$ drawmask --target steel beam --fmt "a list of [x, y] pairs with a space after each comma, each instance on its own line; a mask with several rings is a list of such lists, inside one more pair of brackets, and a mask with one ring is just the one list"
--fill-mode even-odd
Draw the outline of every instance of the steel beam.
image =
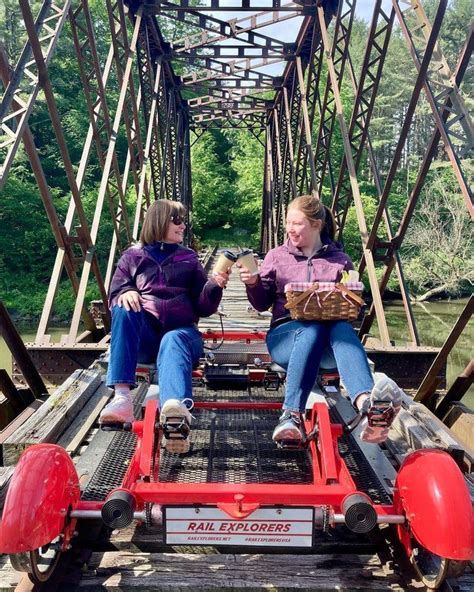
[[[29, 118], [42, 85], [42, 72], [45, 72], [53, 56], [71, 4], [71, 0], [57, 0], [53, 3], [49, 0], [44, 1], [35, 22], [33, 22], [28, 0], [19, 0], [25, 22], [28, 20], [28, 29], [29, 39], [26, 43], [14, 71], [11, 75], [0, 106], [0, 126], [5, 138], [0, 144], [0, 153], [3, 159], [0, 169], [0, 191], [4, 187], [10, 168], [16, 154]], [[10, 112], [13, 100], [17, 106], [14, 112]], [[36, 49], [31, 48], [33, 38]], [[4, 150], [7, 154], [3, 158]]]
[[[463, 159], [474, 158], [474, 126], [458, 87], [453, 82], [450, 76], [450, 70], [437, 39], [437, 25], [433, 48], [429, 49], [433, 34], [433, 30], [420, 1], [412, 0], [392, 0], [403, 33], [418, 73], [422, 70], [422, 64], [428, 51], [432, 56], [430, 67], [426, 73], [423, 86], [425, 94], [430, 105], [436, 125], [441, 135], [446, 153], [449, 159], [471, 217], [474, 221], [474, 196], [472, 187], [473, 175], [469, 180], [463, 165]], [[448, 118], [443, 118], [441, 114], [446, 104], [446, 97], [450, 100], [450, 112]], [[400, 9], [400, 4], [406, 6], [405, 10]], [[414, 26], [411, 22], [410, 16], [414, 18]]]
[[349, 173], [358, 224], [363, 246], [364, 259], [367, 269], [373, 301], [375, 307], [380, 336], [382, 344], [386, 347], [390, 347], [390, 342], [389, 333], [383, 308], [381, 296], [375, 271], [375, 265], [372, 251], [368, 248], [367, 241], [368, 230], [363, 208], [354, 162], [351, 151], [347, 128], [344, 117], [343, 108], [338, 85], [338, 80], [330, 49], [330, 44], [326, 26], [324, 19], [324, 11], [320, 6], [318, 9], [318, 15], [332, 88], [344, 149], [345, 156]]
[[179, 2], [168, 2], [160, 0], [144, 0], [144, 8], [147, 13], [157, 14], [166, 13], [173, 11], [188, 11], [191, 9], [196, 12], [205, 12], [203, 11], [217, 12], [221, 11], [228, 12], [254, 12], [258, 11], [265, 12], [273, 12], [277, 11], [282, 12], [301, 12], [305, 10], [305, 6], [310, 5], [303, 2], [289, 2], [282, 4], [281, 0], [272, 0], [272, 4], [266, 4], [260, 5], [256, 2], [252, 0], [246, 0], [230, 3], [226, 1], [218, 0], [210, 0], [210, 2], [204, 2], [197, 5], [190, 4], [189, 0], [182, 0]]
[[[416, 180], [412, 189], [408, 200], [398, 229], [395, 234], [397, 241], [401, 244], [405, 238], [409, 225], [411, 219], [430, 167], [437, 150], [441, 136], [438, 128], [435, 128], [422, 161]], [[474, 46], [474, 29], [471, 30], [461, 54], [453, 76], [454, 83], [459, 87], [467, 69]], [[393, 258], [388, 262], [383, 276], [380, 283], [381, 290], [385, 289], [395, 264], [395, 259]], [[371, 306], [360, 328], [360, 333], [367, 333], [369, 330], [373, 321], [375, 312]], [[441, 114], [443, 118], [448, 117], [450, 113], [450, 101], [448, 96], [446, 99], [446, 107]]]

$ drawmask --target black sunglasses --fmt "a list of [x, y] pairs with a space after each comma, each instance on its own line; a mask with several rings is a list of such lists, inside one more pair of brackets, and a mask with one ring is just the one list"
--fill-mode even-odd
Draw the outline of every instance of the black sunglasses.
[[184, 216], [175, 214], [170, 217], [170, 219], [173, 223], [175, 225], [181, 225], [182, 223], [186, 223]]

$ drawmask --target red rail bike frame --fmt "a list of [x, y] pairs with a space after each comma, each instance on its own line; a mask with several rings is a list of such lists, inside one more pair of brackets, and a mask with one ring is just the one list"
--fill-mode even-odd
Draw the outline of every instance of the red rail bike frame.
[[[190, 483], [163, 483], [159, 481], [160, 446], [155, 444], [155, 439], [162, 437], [161, 429], [157, 428], [158, 402], [153, 399], [147, 403], [143, 420], [133, 422], [131, 431], [137, 435], [137, 446], [120, 488], [128, 490], [136, 498], [137, 510], [143, 509], [145, 503], [155, 503], [163, 506], [191, 504], [217, 506], [236, 519], [260, 507], [281, 505], [287, 507], [330, 506], [335, 513], [341, 512], [342, 501], [349, 495], [358, 491], [344, 462], [337, 451], [337, 439], [342, 433], [342, 424], [331, 424], [326, 403], [315, 403], [305, 423], [306, 433], [318, 429], [318, 437], [309, 444], [313, 470], [313, 482], [309, 484], [269, 484], [249, 483], [243, 484], [194, 482]], [[195, 409], [281, 409], [281, 403], [222, 402], [218, 403], [196, 402]], [[396, 515], [394, 505], [378, 505], [374, 508], [379, 516]], [[76, 510], [100, 509], [104, 502], [94, 502], [80, 501]]]

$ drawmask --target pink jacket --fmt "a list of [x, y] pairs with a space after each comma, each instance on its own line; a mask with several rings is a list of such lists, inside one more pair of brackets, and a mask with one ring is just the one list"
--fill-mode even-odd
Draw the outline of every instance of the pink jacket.
[[332, 282], [341, 280], [342, 271], [353, 269], [353, 265], [349, 256], [344, 252], [339, 244], [328, 240], [318, 252], [310, 258], [306, 256], [288, 240], [285, 244], [270, 250], [267, 254], [260, 269], [258, 281], [255, 286], [247, 286], [247, 294], [250, 302], [257, 311], [264, 311], [272, 307], [272, 322], [289, 314], [284, 307], [286, 300], [284, 290], [286, 283], [293, 282], [324, 281]]

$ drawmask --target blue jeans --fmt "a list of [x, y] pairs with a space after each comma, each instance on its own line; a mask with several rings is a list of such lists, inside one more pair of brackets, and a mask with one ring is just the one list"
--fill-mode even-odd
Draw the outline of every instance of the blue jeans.
[[163, 333], [160, 329], [160, 323], [154, 316], [142, 309], [140, 312], [129, 311], [117, 305], [112, 308], [112, 319], [110, 357], [107, 375], [107, 385], [125, 384], [136, 385], [135, 375], [137, 362], [157, 364], [161, 407], [169, 399], [179, 399], [192, 398], [192, 368], [203, 354], [203, 338], [194, 326], [183, 327]]
[[272, 359], [287, 371], [285, 400], [282, 407], [291, 411], [304, 411], [307, 400], [316, 380], [323, 352], [329, 345], [332, 349], [337, 363], [338, 370], [353, 403], [359, 394], [371, 391], [374, 383], [364, 348], [351, 325], [345, 321], [326, 322], [304, 321], [289, 321], [270, 329], [267, 335], [267, 345]]

